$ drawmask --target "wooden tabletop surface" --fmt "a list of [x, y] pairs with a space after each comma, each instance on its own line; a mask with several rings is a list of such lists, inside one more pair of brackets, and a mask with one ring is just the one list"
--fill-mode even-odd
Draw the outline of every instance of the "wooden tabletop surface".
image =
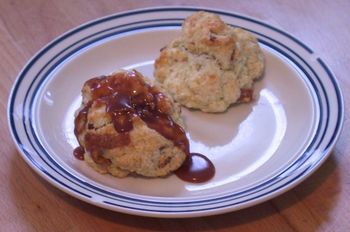
[[349, 108], [346, 107], [344, 129], [330, 157], [316, 172], [298, 186], [274, 199], [250, 208], [222, 215], [188, 219], [167, 219], [147, 218], [117, 213], [87, 204], [61, 191], [42, 179], [25, 163], [16, 149], [8, 131], [6, 113], [9, 91], [18, 73], [32, 55], [43, 46], [60, 34], [87, 21], [118, 12], [138, 8], [165, 5], [193, 5], [219, 8], [244, 14], [257, 18], [291, 33], [312, 48], [332, 70], [337, 77], [344, 94], [345, 104], [350, 100], [350, 31], [349, 27], [350, 17], [350, 1], [319, 1], [305, 0], [285, 1], [271, 0], [253, 1], [210, 1], [180, 0], [124, 1], [102, 0], [98, 1], [68, 0], [57, 1], [49, 0], [0, 0], [0, 70], [1, 76], [0, 91], [1, 129], [0, 182], [0, 231], [210, 231], [350, 231], [350, 148], [348, 144], [350, 127], [349, 118]]

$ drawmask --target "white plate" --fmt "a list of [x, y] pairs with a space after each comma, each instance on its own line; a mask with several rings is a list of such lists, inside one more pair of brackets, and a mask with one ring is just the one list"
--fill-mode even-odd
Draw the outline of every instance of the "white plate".
[[256, 102], [231, 107], [225, 114], [207, 114], [183, 109], [183, 113], [191, 145], [191, 151], [206, 154], [213, 162], [217, 171], [215, 177], [207, 183], [197, 184], [183, 182], [174, 175], [167, 178], [150, 179], [131, 177], [120, 179], [96, 173], [84, 163], [74, 158], [71, 151], [78, 145], [73, 133], [73, 115], [80, 103], [80, 90], [84, 82], [91, 77], [110, 73], [120, 68], [135, 68], [152, 78], [153, 61], [159, 54], [159, 50], [178, 34], [182, 20], [199, 8], [180, 8], [144, 9], [113, 15], [90, 22], [68, 32], [47, 45], [30, 60], [19, 75], [13, 87], [8, 106], [9, 125], [14, 140], [22, 156], [33, 169], [48, 181], [62, 190], [82, 200], [108, 209], [131, 214], [158, 217], [191, 217], [217, 214], [240, 209], [265, 201], [282, 193], [299, 183], [316, 170], [329, 154], [339, 135], [342, 125], [344, 109], [342, 96], [335, 78], [320, 58], [315, 55], [312, 50], [290, 35], [263, 22], [230, 12], [206, 9], [220, 15], [226, 23], [244, 28], [254, 33], [258, 38], [266, 58], [266, 71], [262, 80], [256, 84]]

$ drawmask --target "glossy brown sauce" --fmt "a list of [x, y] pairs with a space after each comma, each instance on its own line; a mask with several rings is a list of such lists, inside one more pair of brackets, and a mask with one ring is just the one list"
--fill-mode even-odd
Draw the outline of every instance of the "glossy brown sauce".
[[[210, 179], [215, 171], [214, 167], [208, 159], [201, 155], [195, 153], [189, 154], [189, 142], [183, 129], [175, 122], [171, 118], [171, 110], [167, 98], [155, 88], [144, 82], [144, 81], [136, 71], [129, 71], [115, 74], [111, 76], [103, 76], [94, 78], [87, 81], [85, 85], [89, 87], [91, 92], [91, 99], [84, 108], [81, 109], [75, 119], [75, 129], [74, 131], [76, 136], [83, 132], [87, 122], [87, 115], [89, 110], [93, 104], [102, 104], [106, 106], [106, 111], [111, 117], [115, 130], [119, 133], [117, 136], [99, 135], [88, 133], [85, 136], [85, 147], [91, 154], [92, 159], [97, 163], [107, 165], [111, 162], [102, 156], [102, 149], [111, 149], [116, 147], [127, 146], [130, 142], [129, 132], [133, 129], [132, 119], [138, 116], [146, 123], [148, 127], [155, 130], [164, 137], [172, 141], [179, 148], [187, 154], [186, 167], [193, 166], [193, 168], [186, 168], [190, 171], [179, 171], [177, 175], [183, 180], [193, 182], [203, 182]], [[84, 148], [81, 146], [74, 150], [74, 155], [79, 159], [83, 159]], [[93, 125], [88, 125], [89, 129], [93, 129]], [[197, 161], [202, 168], [198, 168]], [[190, 165], [187, 160], [192, 160]], [[207, 165], [202, 166], [206, 161]], [[180, 170], [185, 170], [181, 166]]]
[[83, 147], [81, 146], [76, 147], [73, 151], [73, 154], [76, 158], [80, 160], [84, 160], [84, 155], [85, 151]]
[[247, 88], [245, 89], [241, 89], [241, 93], [239, 98], [238, 101], [239, 102], [251, 102], [253, 99], [253, 89], [251, 88]]
[[215, 168], [211, 161], [205, 156], [201, 154], [197, 153], [190, 153], [190, 154], [186, 159], [180, 168], [175, 171], [175, 174], [181, 179], [188, 182], [196, 183], [200, 183], [205, 182], [211, 179], [215, 174]]

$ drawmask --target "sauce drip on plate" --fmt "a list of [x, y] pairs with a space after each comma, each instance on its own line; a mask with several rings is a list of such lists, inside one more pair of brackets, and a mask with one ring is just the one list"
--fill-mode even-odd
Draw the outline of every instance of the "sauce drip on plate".
[[82, 146], [78, 146], [78, 147], [74, 149], [73, 154], [76, 158], [80, 160], [84, 160], [84, 154], [85, 152], [83, 147]]
[[201, 154], [197, 153], [190, 153], [190, 154], [179, 169], [175, 171], [175, 174], [181, 179], [188, 182], [197, 183], [201, 183], [209, 180], [214, 176], [215, 172], [215, 168], [211, 161], [205, 156]]

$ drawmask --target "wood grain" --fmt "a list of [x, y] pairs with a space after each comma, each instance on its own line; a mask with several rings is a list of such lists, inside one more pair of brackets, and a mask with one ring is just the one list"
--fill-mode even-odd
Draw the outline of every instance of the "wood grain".
[[17, 74], [29, 59], [43, 46], [60, 34], [89, 20], [114, 13], [137, 8], [165, 5], [191, 5], [213, 7], [242, 13], [259, 19], [290, 32], [309, 46], [324, 60], [336, 75], [343, 91], [346, 106], [350, 99], [350, 61], [349, 50], [350, 32], [349, 28], [350, 16], [350, 1], [317, 1], [307, 0], [285, 1], [274, 0], [252, 1], [207, 1], [184, 0], [121, 1], [103, 0], [99, 1], [67, 0], [60, 1], [44, 0], [0, 0], [0, 70], [1, 76], [0, 93], [1, 127], [0, 138], [2, 142], [0, 160], [1, 165], [0, 174], [0, 231], [151, 231], [322, 231], [350, 231], [350, 172], [349, 119], [349, 111], [346, 107], [344, 129], [330, 158], [308, 179], [290, 191], [272, 200], [250, 208], [222, 215], [190, 219], [161, 219], [138, 217], [113, 212], [84, 203], [53, 187], [32, 171], [19, 155], [9, 135], [6, 115], [8, 94]]

